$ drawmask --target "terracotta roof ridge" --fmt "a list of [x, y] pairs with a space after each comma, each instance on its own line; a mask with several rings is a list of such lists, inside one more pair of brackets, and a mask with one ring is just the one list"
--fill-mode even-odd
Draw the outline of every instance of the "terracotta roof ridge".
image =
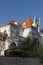
[[5, 23], [8, 23], [17, 22], [19, 21], [14, 20], [10, 20]]
[[31, 17], [26, 17], [23, 22], [27, 19], [28, 19], [32, 20]]
[[30, 18], [32, 17], [26, 17], [22, 23], [21, 24], [22, 28], [23, 27], [23, 23], [26, 23], [24, 25], [27, 27], [31, 27], [33, 22], [34, 21]]
[[18, 21], [10, 20], [4, 23], [5, 24], [0, 25], [1, 27], [4, 26], [12, 24], [16, 24], [14, 23]]

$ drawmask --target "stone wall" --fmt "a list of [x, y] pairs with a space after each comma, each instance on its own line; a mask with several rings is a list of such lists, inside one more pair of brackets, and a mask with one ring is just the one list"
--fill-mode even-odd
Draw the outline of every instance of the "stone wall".
[[43, 65], [43, 63], [40, 62], [42, 61], [38, 58], [27, 58], [15, 57], [0, 57], [0, 65]]

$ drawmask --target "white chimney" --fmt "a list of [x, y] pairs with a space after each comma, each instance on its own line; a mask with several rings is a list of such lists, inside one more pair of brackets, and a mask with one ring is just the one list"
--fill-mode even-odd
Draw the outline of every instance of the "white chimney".
[[36, 16], [34, 16], [34, 18], [32, 26], [36, 27]]
[[19, 25], [17, 24], [19, 23], [15, 22], [16, 25]]
[[34, 25], [36, 21], [36, 16], [34, 16]]
[[38, 27], [38, 32], [40, 32], [40, 20], [39, 18]]

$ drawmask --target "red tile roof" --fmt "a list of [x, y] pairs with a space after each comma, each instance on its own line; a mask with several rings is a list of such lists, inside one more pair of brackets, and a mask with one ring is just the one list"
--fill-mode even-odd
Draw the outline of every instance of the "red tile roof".
[[4, 26], [12, 24], [15, 25], [15, 22], [18, 22], [16, 21], [11, 20], [2, 25], [0, 26]]
[[16, 21], [11, 20], [6, 23], [4, 25], [15, 24]]
[[33, 22], [31, 18], [29, 18], [31, 17], [27, 18], [22, 22], [21, 26], [23, 27], [23, 23], [27, 24], [26, 25], [26, 27], [31, 27]]
[[[31, 17], [27, 18], [20, 24], [17, 25], [23, 28], [23, 23], [27, 24], [26, 25], [26, 27], [31, 27], [33, 22], [31, 18], [29, 18]], [[16, 25], [15, 22], [19, 23], [16, 21], [11, 20], [9, 21], [3, 25], [2, 26], [10, 25], [11, 24]]]

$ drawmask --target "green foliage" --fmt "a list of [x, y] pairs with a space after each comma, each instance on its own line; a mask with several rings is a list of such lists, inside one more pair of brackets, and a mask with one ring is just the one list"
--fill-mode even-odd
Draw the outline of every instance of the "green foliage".
[[18, 46], [16, 46], [13, 48], [9, 49], [5, 51], [5, 56], [9, 56], [16, 57], [37, 57], [38, 55], [37, 50], [39, 46], [38, 47], [39, 44], [37, 39], [35, 39], [27, 38], [25, 42]]
[[43, 46], [42, 45], [38, 48], [37, 52], [38, 51], [39, 56], [43, 57]]

